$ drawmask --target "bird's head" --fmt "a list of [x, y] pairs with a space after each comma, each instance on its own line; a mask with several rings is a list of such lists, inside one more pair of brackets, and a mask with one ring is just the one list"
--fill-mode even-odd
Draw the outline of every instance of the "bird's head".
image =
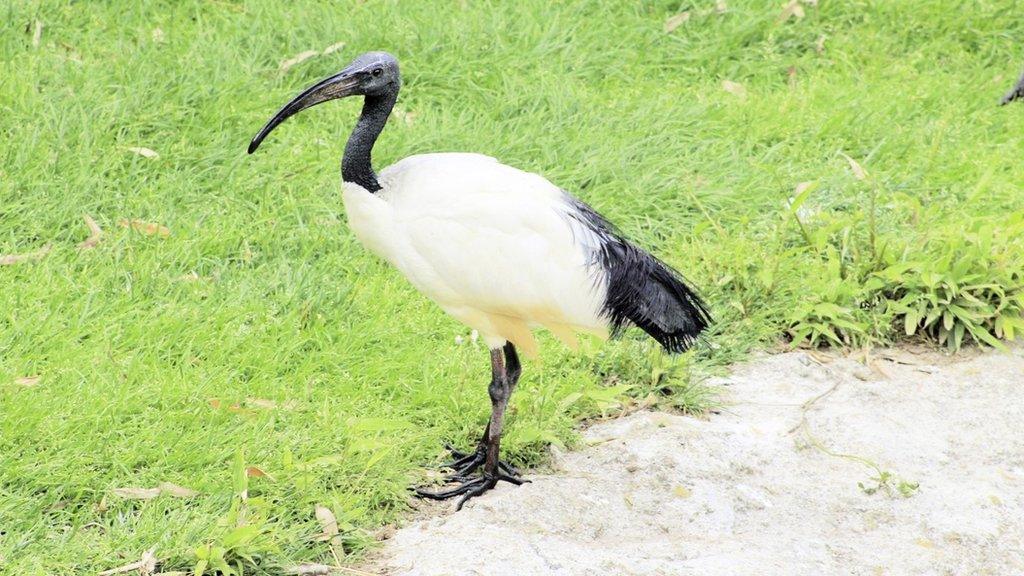
[[276, 113], [272, 119], [259, 131], [249, 144], [248, 153], [253, 153], [267, 135], [287, 118], [303, 110], [326, 101], [358, 95], [370, 97], [384, 96], [397, 93], [401, 83], [398, 62], [394, 56], [386, 52], [368, 52], [357, 57], [340, 72], [325, 79], [308, 88], [293, 99]]

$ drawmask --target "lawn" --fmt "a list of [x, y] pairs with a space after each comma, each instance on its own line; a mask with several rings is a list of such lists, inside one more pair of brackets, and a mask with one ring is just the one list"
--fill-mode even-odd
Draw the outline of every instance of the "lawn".
[[[425, 481], [446, 440], [466, 447], [487, 422], [489, 370], [485, 348], [384, 264], [362, 250], [349, 232], [340, 199], [339, 154], [360, 107], [358, 101], [332, 102], [288, 121], [251, 157], [244, 153], [252, 134], [289, 98], [366, 50], [385, 49], [399, 56], [405, 80], [397, 111], [375, 149], [378, 168], [419, 151], [476, 151], [542, 174], [588, 202], [703, 288], [719, 323], [704, 345], [678, 359], [665, 358], [634, 332], [611, 344], [589, 341], [576, 353], [545, 336], [540, 358], [527, 361], [503, 447], [520, 464], [542, 464], [548, 443], [573, 444], [578, 421], [637, 402], [700, 412], [714, 402], [700, 379], [756, 348], [799, 344], [865, 346], [889, 343], [912, 332], [955, 348], [1024, 330], [1024, 212], [1022, 208], [1024, 105], [996, 106], [1023, 66], [1024, 13], [1006, 1], [820, 0], [783, 19], [783, 2], [747, 0], [677, 2], [271, 1], [66, 2], [13, 0], [0, 13], [0, 256], [21, 255], [0, 266], [0, 574], [92, 573], [135, 561], [152, 546], [163, 570], [191, 570], [200, 556], [221, 551], [251, 572], [278, 573], [279, 567], [302, 561], [357, 563], [381, 526], [403, 517], [411, 485]], [[342, 531], [333, 548], [319, 539], [318, 505], [333, 511]], [[195, 491], [138, 492], [165, 482]], [[86, 216], [103, 232], [91, 242]]]

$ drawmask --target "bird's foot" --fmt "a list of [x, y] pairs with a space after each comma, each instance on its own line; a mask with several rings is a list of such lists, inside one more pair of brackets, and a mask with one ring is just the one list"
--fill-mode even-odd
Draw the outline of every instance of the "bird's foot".
[[499, 480], [518, 485], [528, 481], [499, 470], [496, 476], [491, 476], [485, 472], [482, 476], [470, 479], [463, 479], [462, 483], [452, 488], [435, 492], [428, 491], [421, 488], [415, 490], [417, 496], [435, 500], [443, 500], [460, 496], [456, 509], [460, 511], [466, 501], [482, 494], [496, 486]]
[[[460, 480], [467, 480], [471, 474], [483, 465], [486, 460], [486, 447], [482, 444], [472, 453], [462, 452], [450, 445], [445, 445], [453, 460], [442, 465], [441, 467], [451, 469], [452, 473], [446, 476], [446, 481]], [[520, 474], [519, 470], [503, 461], [498, 460], [499, 471], [510, 477], [518, 478]]]
[[468, 453], [462, 452], [449, 445], [445, 445], [453, 460], [441, 466], [453, 471], [445, 477], [445, 482], [459, 482], [454, 487], [434, 492], [420, 488], [415, 488], [415, 494], [420, 497], [437, 500], [443, 500], [455, 497], [461, 496], [457, 506], [457, 511], [461, 509], [464, 503], [473, 497], [478, 496], [495, 487], [498, 481], [505, 481], [515, 485], [520, 485], [530, 480], [521, 479], [519, 470], [505, 462], [499, 460], [496, 474], [490, 474], [485, 470], [480, 476], [471, 476], [486, 463], [486, 446], [481, 444], [474, 452]]

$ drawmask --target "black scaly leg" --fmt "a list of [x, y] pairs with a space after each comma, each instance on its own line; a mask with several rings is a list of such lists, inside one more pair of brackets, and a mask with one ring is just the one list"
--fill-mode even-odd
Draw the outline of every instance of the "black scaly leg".
[[[450, 489], [434, 492], [417, 489], [416, 494], [422, 497], [440, 500], [460, 496], [457, 511], [469, 499], [484, 493], [494, 487], [500, 479], [518, 485], [524, 481], [517, 477], [517, 471], [499, 460], [500, 441], [503, 425], [504, 415], [509, 398], [521, 374], [521, 365], [514, 346], [509, 342], [503, 347], [504, 359], [500, 350], [491, 350], [492, 379], [488, 389], [492, 404], [492, 414], [477, 451], [472, 454], [463, 454], [453, 450], [455, 461], [448, 464], [456, 470], [448, 479], [463, 481], [460, 485]], [[475, 479], [467, 476], [478, 468], [483, 463], [483, 474]]]

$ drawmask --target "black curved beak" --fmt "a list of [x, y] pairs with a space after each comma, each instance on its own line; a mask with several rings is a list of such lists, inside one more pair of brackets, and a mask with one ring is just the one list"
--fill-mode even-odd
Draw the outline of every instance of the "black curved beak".
[[315, 105], [331, 100], [358, 94], [358, 88], [362, 71], [347, 69], [339, 73], [323, 80], [312, 86], [304, 91], [279, 110], [269, 122], [257, 133], [248, 146], [248, 153], [252, 154], [260, 145], [264, 138], [275, 128], [289, 117]]

